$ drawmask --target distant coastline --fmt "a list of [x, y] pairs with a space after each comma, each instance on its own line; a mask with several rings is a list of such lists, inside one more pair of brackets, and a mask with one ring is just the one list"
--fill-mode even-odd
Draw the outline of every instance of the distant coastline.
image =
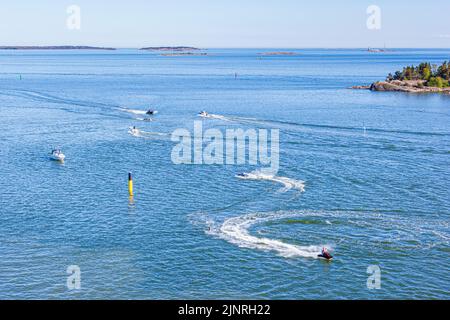
[[164, 53], [160, 55], [162, 56], [171, 57], [188, 56], [206, 56], [209, 54], [201, 52], [200, 53], [186, 52], [178, 52], [176, 53]]
[[367, 50], [367, 52], [374, 53], [384, 53], [392, 51], [385, 48], [381, 49], [382, 48], [370, 48], [370, 46]]
[[258, 55], [267, 56], [294, 56], [299, 54], [295, 52], [288, 52], [280, 51], [278, 52], [267, 52], [261, 53]]
[[141, 48], [138, 50], [155, 51], [173, 51], [180, 52], [193, 51], [197, 51], [201, 50], [201, 49], [193, 47], [184, 46], [166, 47], [147, 47]]
[[0, 50], [117, 50], [114, 48], [102, 47], [80, 46], [0, 46]]
[[147, 47], [141, 48], [138, 50], [149, 51], [158, 52], [162, 53], [159, 55], [166, 57], [172, 57], [193, 56], [207, 56], [208, 54], [204, 52], [200, 52], [200, 48], [184, 46], [180, 46], [170, 47], [166, 46], [164, 47]]

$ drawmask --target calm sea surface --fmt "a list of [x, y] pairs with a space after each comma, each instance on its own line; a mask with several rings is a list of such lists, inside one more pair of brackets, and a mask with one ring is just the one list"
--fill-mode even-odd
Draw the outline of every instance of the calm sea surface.
[[[116, 299], [333, 299], [450, 298], [450, 274], [448, 264], [450, 256], [450, 96], [385, 93], [346, 89], [352, 85], [369, 84], [404, 66], [425, 61], [437, 63], [450, 59], [450, 50], [395, 50], [384, 54], [353, 50], [300, 50], [298, 56], [262, 56], [258, 53], [275, 50], [208, 50], [208, 56], [163, 57], [155, 53], [124, 49], [115, 51], [0, 51], [0, 298]], [[202, 120], [204, 128], [276, 129], [280, 129], [280, 170], [275, 178], [236, 179], [237, 172], [254, 172], [261, 167], [249, 165], [176, 165], [171, 162], [172, 143], [170, 133], [180, 127], [191, 131], [201, 109], [219, 116]], [[81, 268], [81, 290], [67, 290], [67, 269], [71, 264]], [[367, 267], [377, 265], [381, 271], [381, 290], [367, 289]], [[61, 147], [67, 158], [63, 165], [49, 160], [48, 154], [53, 146]], [[331, 248], [335, 258], [331, 263], [313, 258], [323, 245]], [[135, 200], [128, 199], [127, 172], [134, 172]], [[150, 108], [159, 110], [153, 122], [144, 122], [142, 112]], [[143, 131], [135, 137], [127, 132], [132, 125]]]

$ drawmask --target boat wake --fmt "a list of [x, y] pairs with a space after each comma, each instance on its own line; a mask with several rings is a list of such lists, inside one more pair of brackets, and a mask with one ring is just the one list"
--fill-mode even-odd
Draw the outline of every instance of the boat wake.
[[205, 119], [212, 119], [226, 121], [234, 121], [230, 118], [222, 115], [212, 114], [199, 114], [198, 116]]
[[[230, 217], [224, 213], [207, 214], [203, 212], [192, 214], [190, 218], [193, 224], [200, 225], [204, 228], [206, 234], [222, 239], [238, 247], [266, 251], [272, 251], [285, 258], [303, 257], [316, 259], [324, 246], [332, 249], [336, 246], [351, 247], [357, 252], [362, 251], [369, 246], [372, 250], [399, 252], [411, 252], [421, 250], [428, 252], [431, 247], [446, 251], [450, 242], [449, 231], [449, 223], [442, 220], [438, 217], [427, 215], [411, 218], [411, 212], [405, 213], [372, 210], [348, 211], [343, 210], [328, 211], [291, 210], [248, 214]], [[297, 235], [291, 243], [262, 236], [268, 230], [263, 228], [258, 230], [257, 226], [268, 228], [277, 224], [282, 225], [291, 224], [303, 225], [308, 232], [302, 237], [316, 244], [308, 245], [299, 245], [297, 241], [301, 241]], [[341, 234], [337, 228], [349, 228], [355, 228], [354, 234]], [[319, 244], [324, 236], [328, 239], [325, 243]], [[313, 224], [314, 228], [306, 226]]]
[[147, 122], [151, 122], [155, 121], [151, 118], [137, 118], [134, 120], [140, 121]]
[[258, 171], [253, 171], [255, 172], [241, 174], [236, 176], [238, 178], [244, 180], [264, 180], [282, 184], [284, 187], [277, 191], [283, 193], [293, 189], [301, 192], [305, 192], [305, 185], [304, 181], [292, 179], [287, 177], [280, 177], [278, 176], [265, 174]]
[[135, 128], [130, 128], [128, 132], [128, 134], [138, 138], [153, 139], [158, 139], [165, 138], [169, 139], [170, 137], [170, 135], [166, 133], [155, 132], [151, 132], [145, 131]]
[[240, 216], [227, 219], [219, 226], [215, 226], [213, 220], [206, 220], [205, 222], [208, 226], [207, 234], [213, 235], [225, 240], [239, 247], [267, 251], [272, 251], [285, 258], [291, 258], [300, 257], [317, 259], [323, 247], [330, 248], [330, 245], [315, 245], [303, 246], [284, 242], [280, 240], [263, 237], [258, 237], [250, 234], [249, 229], [253, 226], [299, 215], [296, 213], [278, 213], [257, 213]]
[[237, 116], [227, 116], [209, 114], [205, 116], [200, 115], [201, 117], [208, 118], [218, 119], [226, 121], [242, 123], [243, 124], [266, 126], [269, 127], [283, 129], [289, 131], [312, 131], [317, 132], [317, 131], [338, 133], [343, 134], [355, 134], [360, 135], [361, 131], [368, 133], [379, 134], [397, 134], [406, 135], [429, 136], [450, 136], [450, 132], [413, 131], [397, 129], [377, 128], [368, 128], [361, 124], [361, 126], [339, 126], [327, 124], [301, 123], [290, 121], [262, 119]]
[[[148, 115], [148, 110], [129, 109], [127, 109], [129, 108], [118, 108], [118, 110], [124, 112], [133, 114], [138, 115]], [[158, 112], [154, 111], [153, 110], [153, 114], [155, 114]]]
[[21, 90], [9, 90], [11, 91], [1, 92], [0, 94], [5, 95], [17, 97], [39, 102], [45, 102], [59, 104], [73, 105], [83, 107], [98, 108], [109, 109], [115, 107], [114, 105], [98, 102], [80, 100], [72, 98], [60, 97], [45, 93], [33, 91]]

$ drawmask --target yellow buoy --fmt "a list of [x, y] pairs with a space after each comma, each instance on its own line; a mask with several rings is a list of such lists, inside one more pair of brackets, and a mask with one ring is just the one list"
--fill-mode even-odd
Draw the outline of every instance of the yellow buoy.
[[131, 198], [134, 194], [133, 193], [133, 182], [132, 178], [131, 173], [129, 173], [128, 178], [128, 185], [129, 195]]

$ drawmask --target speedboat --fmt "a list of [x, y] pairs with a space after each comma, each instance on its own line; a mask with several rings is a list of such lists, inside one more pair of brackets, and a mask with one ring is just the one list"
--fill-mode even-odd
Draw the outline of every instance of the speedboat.
[[53, 149], [50, 155], [50, 158], [53, 160], [63, 162], [65, 160], [65, 156], [60, 149]]
[[206, 117], [204, 118], [209, 117], [209, 114], [205, 111], [201, 111], [199, 114], [200, 117]]
[[147, 111], [146, 114], [149, 115], [154, 115], [158, 112], [155, 110], [151, 110], [151, 109]]

